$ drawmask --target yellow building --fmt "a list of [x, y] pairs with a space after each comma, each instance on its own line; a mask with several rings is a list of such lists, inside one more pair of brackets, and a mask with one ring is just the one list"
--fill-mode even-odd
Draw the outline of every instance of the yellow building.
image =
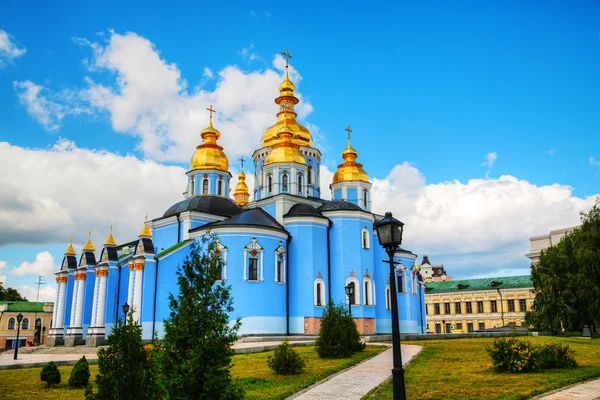
[[530, 276], [519, 276], [474, 279], [427, 283], [425, 291], [427, 326], [429, 333], [439, 333], [469, 332], [511, 325], [524, 326], [525, 311], [531, 310], [535, 296]]
[[24, 316], [20, 326], [19, 338], [20, 347], [24, 347], [31, 343], [46, 343], [47, 335], [52, 324], [52, 317], [54, 309], [54, 303], [14, 301], [0, 301], [0, 349], [8, 349], [13, 348], [16, 341], [18, 324], [17, 319], [19, 312]]

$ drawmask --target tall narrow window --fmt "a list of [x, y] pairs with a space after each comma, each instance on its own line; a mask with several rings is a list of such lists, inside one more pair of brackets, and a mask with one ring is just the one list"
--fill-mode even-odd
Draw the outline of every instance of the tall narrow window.
[[28, 318], [24, 318], [21, 325], [21, 329], [26, 330], [30, 329], [29, 328], [29, 320]]
[[41, 318], [37, 318], [35, 322], [35, 326], [36, 330], [37, 328], [41, 328], [42, 324], [42, 322]]
[[524, 299], [520, 299], [519, 301], [520, 311], [523, 312], [527, 311], [526, 306], [526, 300]]
[[391, 309], [391, 291], [389, 286], [387, 286], [386, 289], [386, 309], [389, 310]]
[[363, 206], [366, 208], [368, 205], [367, 190], [365, 190], [367, 189], [363, 190]]
[[316, 305], [318, 306], [322, 306], [321, 289], [321, 283], [317, 283], [316, 290]]
[[366, 226], [365, 226], [362, 231], [362, 246], [364, 249], [368, 249], [370, 248], [369, 237], [369, 232]]
[[308, 184], [311, 185], [313, 181], [312, 176], [313, 171], [311, 166], [309, 166], [308, 169]]
[[434, 313], [437, 315], [441, 314], [440, 313], [440, 304], [438, 303], [434, 303]]
[[403, 280], [403, 276], [400, 274], [401, 275], [397, 275], [397, 291], [400, 292], [404, 292]]
[[252, 281], [258, 281], [258, 258], [252, 256], [249, 260], [249, 280]]
[[447, 314], [451, 314], [450, 305], [451, 304], [447, 302], [445, 303], [444, 304], [444, 313]]
[[470, 302], [466, 302], [466, 313], [471, 314], [472, 312], [472, 302], [468, 301]]
[[288, 175], [286, 174], [285, 173], [282, 177], [282, 191], [288, 191]]
[[363, 238], [362, 238], [363, 240], [363, 248], [367, 248], [367, 234], [364, 230], [362, 234]]
[[497, 302], [496, 300], [492, 300], [491, 302], [490, 300], [491, 308], [491, 312], [497, 312]]
[[218, 266], [218, 271], [217, 280], [222, 280], [223, 272], [223, 262], [221, 258], [220, 256], [216, 261]]
[[277, 263], [277, 282], [279, 283], [283, 282], [283, 264], [281, 260], [278, 260]]
[[11, 330], [15, 329], [15, 320], [14, 318], [10, 318], [8, 322], [8, 329]]
[[484, 312], [483, 301], [477, 301], [477, 307], [478, 313], [482, 313]]
[[462, 311], [461, 302], [455, 302], [455, 314], [462, 314]]
[[218, 195], [222, 195], [223, 183], [223, 181], [222, 180], [218, 180], [217, 189], [217, 193]]
[[299, 194], [301, 194], [302, 190], [302, 175], [298, 175], [297, 188], [298, 195]]
[[515, 305], [514, 300], [510, 299], [512, 300], [507, 300], [508, 310], [510, 312], [514, 312], [515, 310]]
[[203, 182], [202, 193], [204, 194], [208, 194], [208, 190], [209, 184], [208, 179], [204, 179]]
[[366, 281], [364, 283], [364, 302], [366, 306], [370, 305], [369, 300], [369, 293], [370, 295], [369, 287], [369, 283], [370, 282]]
[[268, 192], [272, 192], [272, 177], [270, 174], [268, 177]]
[[352, 287], [352, 293], [353, 293], [350, 297], [350, 304], [354, 305], [358, 305], [356, 303], [356, 286], [354, 282], [350, 282], [349, 285], [350, 286]]
[[193, 176], [191, 179], [190, 191], [190, 195], [194, 195], [195, 191], [195, 179]]

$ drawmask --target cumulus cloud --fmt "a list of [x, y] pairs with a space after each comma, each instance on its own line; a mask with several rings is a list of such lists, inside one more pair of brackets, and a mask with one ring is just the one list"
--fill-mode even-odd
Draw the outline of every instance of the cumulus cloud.
[[185, 169], [179, 167], [162, 165], [150, 160], [141, 160], [133, 156], [79, 148], [73, 142], [61, 139], [54, 146], [44, 149], [28, 149], [0, 142], [0, 171], [11, 171], [0, 176], [0, 246], [20, 244], [68, 243], [69, 236], [74, 235], [74, 243], [82, 245], [87, 239], [87, 233], [91, 228], [93, 242], [98, 246], [107, 238], [110, 224], [114, 225], [114, 237], [122, 242], [136, 238], [142, 226], [144, 215], [159, 216], [171, 205], [180, 200], [186, 185]]
[[497, 153], [495, 152], [491, 152], [487, 154], [485, 160], [482, 164], [482, 166], [490, 167], [494, 164], [497, 159]]
[[593, 157], [591, 157], [590, 156], [589, 161], [591, 165], [600, 167], [600, 160], [597, 160]]
[[262, 59], [258, 53], [254, 51], [255, 45], [251, 44], [247, 47], [245, 47], [241, 49], [238, 53], [243, 59], [249, 63], [255, 61], [263, 60]]
[[[3, 271], [7, 264], [8, 263], [4, 261], [0, 261], [0, 274], [1, 274], [5, 271]], [[0, 284], [3, 285], [6, 283], [6, 275], [0, 275]]]
[[[48, 130], [59, 130], [63, 118], [70, 114], [109, 115], [113, 130], [132, 135], [139, 139], [138, 148], [146, 158], [162, 161], [189, 162], [190, 150], [200, 143], [199, 132], [208, 125], [208, 114], [205, 110], [211, 103], [217, 111], [214, 117], [214, 126], [223, 133], [219, 142], [230, 157], [251, 154], [260, 140], [265, 128], [273, 124], [278, 110], [273, 100], [278, 94], [277, 89], [283, 77], [285, 63], [280, 55], [274, 56], [270, 68], [256, 71], [244, 71], [235, 66], [225, 66], [217, 74], [205, 68], [203, 80], [211, 73], [216, 80], [216, 86], [213, 91], [203, 90], [201, 86], [190, 90], [177, 65], [162, 58], [152, 42], [134, 33], [120, 34], [110, 31], [104, 42], [93, 42], [87, 39], [74, 38], [75, 42], [91, 51], [91, 56], [84, 61], [91, 74], [106, 71], [111, 72], [114, 80], [111, 84], [99, 84], [91, 77], [87, 77], [81, 88], [53, 92], [46, 88], [27, 81], [15, 83], [15, 89], [33, 117]], [[313, 109], [309, 102], [301, 101], [296, 108], [300, 119], [304, 119]], [[291, 67], [289, 73], [297, 88], [301, 81], [301, 75]], [[247, 57], [253, 57], [250, 49]]]
[[45, 277], [52, 276], [53, 274], [58, 268], [54, 261], [54, 258], [49, 252], [45, 251], [37, 254], [34, 262], [30, 263], [25, 261], [19, 266], [15, 268], [11, 269], [10, 274], [18, 276], [26, 275], [47, 276]]
[[0, 29], [0, 68], [6, 67], [5, 66], [10, 63], [16, 58], [23, 56], [26, 52], [26, 48], [17, 46], [17, 45], [14, 41], [14, 37], [10, 35], [5, 31]]
[[[39, 302], [54, 302], [56, 299], [56, 288], [48, 284], [40, 287], [39, 292]], [[30, 301], [36, 301], [38, 293], [38, 288], [25, 285], [20, 286], [15, 287], [19, 293]]]
[[203, 77], [208, 79], [212, 79], [214, 77], [214, 73], [207, 67], [206, 66], [203, 70]]

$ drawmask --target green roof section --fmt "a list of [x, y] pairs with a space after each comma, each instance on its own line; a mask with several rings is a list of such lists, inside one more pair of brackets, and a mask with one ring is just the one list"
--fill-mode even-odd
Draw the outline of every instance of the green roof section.
[[12, 301], [0, 301], [0, 304], [8, 304], [6, 312], [44, 312], [44, 306], [45, 302], [34, 302]]
[[459, 280], [440, 282], [431, 282], [426, 284], [426, 293], [430, 294], [439, 293], [446, 293], [463, 292], [487, 290], [506, 289], [529, 288], [533, 288], [533, 284], [529, 275], [517, 276], [501, 277]]
[[176, 244], [158, 253], [156, 257], [159, 258], [165, 257], [165, 256], [170, 254], [187, 245], [193, 241], [193, 239], [190, 239], [183, 241]]

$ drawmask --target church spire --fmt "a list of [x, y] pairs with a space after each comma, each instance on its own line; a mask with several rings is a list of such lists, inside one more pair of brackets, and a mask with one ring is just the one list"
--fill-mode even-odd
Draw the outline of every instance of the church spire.
[[91, 231], [89, 231], [88, 234], [88, 240], [86, 244], [82, 250], [85, 251], [95, 251], [95, 249], [91, 241]]
[[146, 213], [144, 225], [139, 235], [140, 238], [145, 237], [151, 237], [152, 235], [147, 225], [148, 216]]
[[219, 131], [213, 127], [213, 115], [216, 111], [210, 104], [210, 107], [206, 109], [210, 114], [208, 127], [201, 131], [201, 135], [203, 142], [202, 144], [196, 147], [196, 151], [191, 159], [190, 170], [219, 170], [224, 172], [228, 172], [229, 168], [228, 158], [223, 151], [223, 147], [219, 146], [217, 142], [221, 135]]
[[113, 237], [112, 232], [112, 225], [110, 225], [110, 232], [109, 236], [106, 241], [104, 245], [105, 246], [116, 246], [116, 243]]
[[234, 200], [239, 206], [243, 206], [249, 202], [249, 198], [250, 196], [248, 188], [245, 182], [246, 175], [245, 175], [243, 167], [244, 162], [244, 158], [242, 156], [240, 159], [241, 167], [237, 185], [234, 192]]
[[357, 181], [370, 182], [367, 174], [362, 167], [362, 164], [360, 164], [355, 161], [358, 156], [358, 152], [351, 146], [351, 129], [349, 125], [345, 130], [348, 132], [348, 141], [347, 148], [342, 153], [342, 158], [344, 159], [344, 163], [338, 165], [338, 168], [333, 177], [333, 184], [340, 182]]
[[73, 236], [71, 236], [70, 239], [70, 243], [67, 250], [66, 249], [65, 255], [76, 255], [76, 253], [73, 246], [72, 242], [73, 238]]

